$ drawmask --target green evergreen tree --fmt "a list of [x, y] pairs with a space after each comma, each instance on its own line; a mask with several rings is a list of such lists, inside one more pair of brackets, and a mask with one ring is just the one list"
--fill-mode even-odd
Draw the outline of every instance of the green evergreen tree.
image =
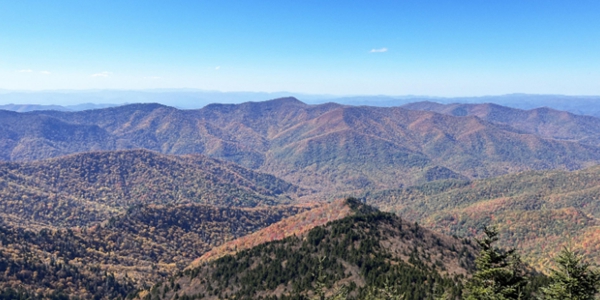
[[333, 289], [330, 293], [333, 294], [329, 297], [326, 297], [326, 292], [327, 288], [326, 281], [326, 276], [323, 265], [327, 257], [325, 256], [319, 259], [318, 273], [313, 275], [316, 276], [315, 289], [314, 295], [310, 300], [343, 300], [347, 298], [347, 288], [344, 286]]
[[399, 292], [396, 287], [392, 287], [387, 280], [384, 284], [383, 288], [369, 287], [365, 296], [362, 300], [397, 300], [404, 299], [404, 295]]
[[552, 282], [548, 287], [542, 289], [543, 299], [550, 300], [587, 300], [594, 299], [599, 290], [600, 277], [600, 273], [590, 269], [590, 265], [584, 261], [582, 256], [577, 255], [569, 249], [565, 248], [559, 254], [556, 259], [558, 265], [557, 269], [552, 270], [551, 278]]
[[326, 258], [326, 256], [319, 258], [318, 274], [312, 274], [316, 277], [315, 288], [315, 296], [311, 299], [314, 300], [325, 300], [326, 284], [325, 285], [326, 276], [324, 272], [324, 269], [323, 264]]
[[523, 289], [527, 282], [522, 266], [520, 258], [513, 249], [506, 251], [496, 248], [492, 244], [498, 240], [498, 233], [496, 229], [492, 227], [484, 227], [485, 237], [477, 242], [481, 248], [480, 254], [476, 261], [476, 272], [466, 285], [466, 300], [496, 300], [523, 299], [527, 298], [523, 294]]

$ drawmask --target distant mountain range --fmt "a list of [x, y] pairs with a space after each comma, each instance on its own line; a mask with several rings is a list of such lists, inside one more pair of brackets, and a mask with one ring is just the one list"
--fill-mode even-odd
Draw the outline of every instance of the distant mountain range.
[[275, 93], [259, 92], [224, 92], [193, 89], [153, 89], [149, 90], [80, 90], [34, 91], [20, 91], [0, 90], [0, 104], [8, 104], [4, 106], [0, 105], [0, 109], [15, 110], [20, 109], [24, 111], [53, 109], [58, 110], [75, 111], [122, 105], [130, 103], [157, 103], [182, 109], [197, 109], [213, 103], [239, 103], [293, 96], [300, 98], [306, 101], [321, 101], [334, 97], [330, 95], [315, 95], [296, 93], [279, 92]]
[[287, 97], [295, 97], [308, 104], [320, 104], [332, 102], [345, 105], [386, 107], [399, 106], [416, 102], [428, 101], [443, 104], [476, 104], [493, 103], [504, 106], [521, 109], [531, 109], [545, 107], [566, 111], [577, 114], [600, 116], [600, 96], [578, 96], [523, 94], [512, 94], [492, 96], [470, 97], [438, 97], [411, 95], [401, 96], [377, 95], [351, 96], [343, 96], [279, 92], [274, 93], [258, 92], [224, 92], [193, 89], [155, 89], [153, 90], [88, 90], [22, 91], [0, 90], [0, 109], [24, 112], [36, 110], [52, 110], [75, 111], [123, 105], [129, 103], [157, 103], [182, 109], [198, 109], [213, 103], [231, 103], [256, 102], [271, 99]]
[[117, 104], [104, 104], [82, 103], [84, 104], [68, 105], [63, 106], [57, 105], [50, 105], [28, 104], [12, 104], [0, 105], [0, 110], [4, 110], [20, 112], [25, 112], [45, 110], [68, 111], [79, 111], [93, 109], [97, 109], [109, 107], [120, 106]]
[[555, 95], [521, 94], [509, 94], [505, 95], [472, 97], [439, 97], [417, 96], [391, 97], [393, 96], [364, 96], [346, 97], [327, 99], [333, 102], [351, 105], [356, 105], [379, 106], [383, 107], [400, 106], [417, 102], [430, 102], [440, 104], [495, 104], [508, 107], [526, 110], [548, 107], [557, 110], [567, 111], [575, 114], [588, 115], [600, 117], [600, 96], [577, 96]]
[[506, 125], [526, 133], [535, 134], [541, 137], [562, 140], [571, 140], [586, 144], [595, 145], [600, 145], [600, 118], [574, 114], [564, 111], [559, 111], [545, 107], [526, 110], [515, 109], [490, 103], [484, 104], [442, 104], [431, 102], [415, 102], [401, 107], [413, 110], [431, 111], [454, 116], [475, 116], [486, 121], [498, 124]]
[[[198, 110], [182, 110], [157, 104], [137, 104], [78, 112], [38, 111], [26, 113], [0, 111], [0, 159], [8, 161], [26, 161], [54, 157], [77, 152], [144, 148], [166, 154], [201, 154], [233, 162], [254, 170], [271, 174], [297, 185], [321, 192], [349, 192], [354, 190], [395, 188], [440, 179], [482, 178], [533, 169], [580, 169], [600, 162], [600, 122], [595, 118], [541, 109], [526, 111], [486, 105], [479, 109], [472, 108], [472, 114], [458, 115], [394, 107], [389, 108], [333, 104], [308, 105], [294, 98], [283, 98], [269, 101], [238, 104], [212, 104]], [[476, 115], [474, 111], [485, 110], [485, 106], [494, 113]], [[507, 118], [515, 119], [514, 126]]]

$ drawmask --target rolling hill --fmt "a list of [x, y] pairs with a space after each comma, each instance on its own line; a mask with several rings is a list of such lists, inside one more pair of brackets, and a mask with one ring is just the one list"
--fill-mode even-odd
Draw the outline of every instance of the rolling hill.
[[505, 247], [517, 247], [528, 262], [538, 269], [545, 270], [551, 265], [552, 257], [567, 245], [587, 255], [594, 264], [600, 262], [600, 224], [597, 220], [600, 216], [600, 166], [572, 172], [564, 171], [532, 171], [475, 181], [464, 181], [454, 180], [434, 182], [408, 188], [369, 193], [365, 195], [366, 201], [384, 210], [396, 212], [410, 220], [417, 221], [424, 226], [444, 233], [467, 237], [471, 237], [485, 225], [495, 225], [500, 229], [501, 239]]
[[232, 163], [196, 154], [172, 156], [141, 149], [131, 150], [89, 152], [27, 162], [0, 162], [0, 296], [33, 299], [63, 299], [67, 294], [84, 299], [114, 299], [123, 298], [134, 290], [159, 281], [173, 274], [214, 247], [264, 228], [280, 220], [310, 209], [311, 205], [294, 206], [286, 205], [303, 193], [310, 192], [267, 174], [256, 172]]
[[138, 205], [199, 203], [216, 205], [249, 207], [287, 203], [304, 191], [300, 188], [270, 175], [255, 172], [234, 164], [199, 155], [177, 156], [168, 156], [145, 150], [126, 150], [111, 152], [95, 152], [76, 154], [58, 158], [29, 162], [8, 162], [0, 163], [0, 193], [2, 200], [0, 204], [2, 217], [23, 224], [72, 227], [73, 226], [88, 226], [105, 221]]
[[8, 299], [70, 299], [75, 296], [84, 299], [124, 299], [126, 295], [174, 274], [213, 247], [255, 231], [299, 212], [305, 211], [309, 207], [282, 206], [263, 208], [228, 208], [197, 204], [181, 205], [152, 205], [133, 208], [126, 213], [101, 224], [86, 228], [59, 229], [47, 228], [35, 230], [0, 221], [0, 297]]
[[484, 178], [527, 170], [557, 169], [576, 170], [596, 164], [600, 161], [600, 148], [589, 133], [594, 130], [597, 119], [590, 117], [586, 119], [563, 113], [568, 118], [551, 128], [540, 124], [536, 130], [524, 130], [531, 124], [524, 121], [512, 127], [507, 122], [471, 115], [462, 116], [396, 107], [388, 108], [362, 106], [358, 107], [335, 104], [308, 105], [293, 98], [282, 98], [269, 101], [237, 104], [212, 104], [198, 110], [181, 110], [157, 104], [135, 104], [110, 108], [77, 112], [41, 111], [26, 113], [2, 112], [8, 118], [0, 118], [0, 158], [10, 161], [26, 161], [84, 151], [141, 148], [168, 154], [201, 154], [233, 162], [254, 170], [269, 173], [297, 185], [330, 194], [349, 191], [397, 188], [441, 179]]

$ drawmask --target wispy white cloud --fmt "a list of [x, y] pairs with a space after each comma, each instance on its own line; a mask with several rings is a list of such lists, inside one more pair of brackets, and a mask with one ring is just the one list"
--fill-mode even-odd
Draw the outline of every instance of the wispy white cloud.
[[162, 77], [154, 76], [146, 76], [148, 77], [144, 77], [144, 79], [155, 80], [159, 79]]
[[103, 72], [97, 73], [90, 75], [93, 77], [108, 77], [113, 74], [112, 73], [112, 72], [105, 71]]
[[384, 48], [376, 49], [372, 49], [371, 48], [370, 53], [383, 53], [388, 51], [388, 49], [384, 47]]
[[220, 70], [221, 66], [217, 66], [216, 65], [215, 70]]
[[19, 70], [16, 72], [23, 73], [30, 73], [34, 71], [30, 69], [21, 69], [23, 70]]
[[52, 73], [48, 71], [41, 71], [38, 73], [45, 75], [49, 75]]

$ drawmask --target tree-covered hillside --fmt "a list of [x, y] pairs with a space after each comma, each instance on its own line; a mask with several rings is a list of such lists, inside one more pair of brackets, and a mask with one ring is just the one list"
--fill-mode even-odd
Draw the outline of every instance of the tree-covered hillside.
[[255, 172], [233, 164], [197, 155], [180, 157], [168, 156], [145, 150], [130, 150], [110, 152], [92, 152], [33, 162], [22, 162], [0, 163], [0, 215], [15, 222], [24, 224], [62, 226], [87, 226], [107, 220], [137, 205], [198, 203], [246, 207], [291, 202], [291, 197], [303, 191], [295, 186], [273, 176]]
[[600, 118], [587, 115], [580, 115], [552, 109], [547, 107], [543, 107], [526, 110], [517, 109], [490, 103], [480, 104], [464, 104], [460, 103], [448, 104], [442, 104], [431, 102], [417, 102], [402, 106], [402, 107], [413, 110], [431, 111], [456, 116], [476, 116], [487, 121], [512, 127], [521, 131], [538, 135], [542, 137], [561, 140], [572, 140], [592, 145], [600, 145]]
[[[470, 114], [458, 115], [391, 107], [348, 106], [336, 104], [307, 105], [294, 98], [282, 98], [268, 101], [237, 104], [213, 104], [198, 110], [182, 110], [157, 104], [136, 104], [76, 112], [38, 111], [26, 113], [0, 111], [0, 160], [23, 161], [60, 156], [71, 153], [102, 150], [146, 149], [166, 154], [201, 154], [233, 162], [248, 168], [269, 173], [294, 184], [327, 193], [396, 188], [433, 180], [466, 177], [476, 179], [529, 170], [554, 169], [580, 169], [600, 162], [600, 149], [594, 130], [600, 123], [596, 118], [542, 110], [524, 118], [522, 111], [500, 107], [506, 116], [494, 119], [493, 114], [482, 115]], [[523, 130], [532, 124], [535, 130]]]
[[140, 292], [137, 296], [142, 299], [305, 299], [323, 294], [330, 295], [345, 292], [349, 299], [362, 297], [374, 289], [383, 289], [387, 286], [400, 294], [407, 295], [408, 299], [431, 299], [435, 296], [441, 296], [445, 291], [454, 298], [461, 294], [463, 280], [473, 268], [474, 246], [465, 241], [437, 234], [414, 223], [407, 222], [392, 214], [380, 212], [365, 206], [351, 198], [348, 203], [354, 213], [347, 217], [316, 227], [304, 234], [262, 244], [193, 268], [189, 268], [171, 280], [158, 284], [148, 290]]
[[67, 295], [84, 299], [115, 299], [123, 297], [135, 290], [162, 280], [180, 270], [210, 249], [233, 239], [241, 237], [309, 208], [282, 206], [263, 208], [225, 208], [206, 205], [188, 204], [189, 205], [145, 206], [132, 208], [125, 215], [113, 218], [106, 223], [88, 228], [31, 230], [4, 223], [0, 224], [0, 292], [11, 290], [42, 298]]
[[595, 262], [600, 261], [600, 228], [597, 219], [600, 215], [600, 166], [572, 172], [558, 171], [528, 172], [475, 181], [443, 181], [429, 183], [404, 189], [390, 190], [365, 194], [364, 198], [370, 203], [388, 211], [394, 211], [412, 221], [417, 221], [424, 226], [446, 233], [470, 238], [485, 225], [492, 224], [499, 228], [504, 246], [516, 247], [522, 251], [525, 259], [537, 268], [547, 269], [552, 259], [563, 247], [571, 245], [586, 254]]

